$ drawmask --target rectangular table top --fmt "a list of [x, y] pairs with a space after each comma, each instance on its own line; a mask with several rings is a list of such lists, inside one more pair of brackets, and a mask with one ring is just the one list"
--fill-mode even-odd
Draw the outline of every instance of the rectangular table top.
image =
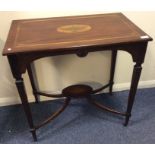
[[108, 45], [120, 43], [136, 42], [143, 41], [148, 41], [152, 39], [144, 32], [134, 24], [126, 17], [121, 13], [111, 13], [109, 14], [101, 14], [80, 16], [62, 17], [47, 18], [37, 19], [15, 20], [12, 22], [6, 43], [3, 51], [3, 55], [19, 54], [21, 53], [43, 51], [50, 51], [58, 49], [68, 49], [78, 47], [89, 46], [104, 45]]

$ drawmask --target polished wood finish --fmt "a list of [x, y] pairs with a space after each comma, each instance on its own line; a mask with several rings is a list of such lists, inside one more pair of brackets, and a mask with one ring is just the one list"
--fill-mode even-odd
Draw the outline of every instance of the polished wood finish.
[[[9, 34], [3, 54], [6, 55], [18, 53], [23, 53], [43, 51], [52, 51], [54, 52], [65, 48], [69, 49], [77, 47], [96, 46], [104, 45], [121, 43], [128, 42], [147, 41], [152, 39], [150, 37], [142, 39], [141, 40], [141, 36], [149, 36], [141, 30], [130, 21], [121, 13], [115, 13], [113, 14], [90, 15], [84, 16], [62, 17], [43, 19], [16, 20], [13, 21], [11, 27]], [[86, 25], [91, 27], [90, 31], [78, 32], [74, 32], [70, 33], [60, 32], [57, 29], [62, 26], [73, 25]]]
[[[27, 69], [30, 80], [33, 92], [33, 93], [35, 100], [36, 103], [39, 103], [39, 98], [37, 94], [37, 90], [36, 86], [37, 84], [36, 83], [36, 79], [35, 81], [36, 77], [33, 69], [33, 72], [32, 70], [32, 66], [30, 66], [34, 64], [29, 64], [27, 67]], [[35, 77], [34, 78], [34, 76], [35, 76]]]
[[47, 124], [51, 121], [58, 116], [65, 110], [68, 105], [70, 101], [70, 99], [68, 96], [65, 100], [64, 105], [53, 114], [48, 118], [42, 122], [38, 125], [37, 125], [30, 131], [34, 132], [41, 127]]
[[134, 101], [137, 88], [139, 79], [140, 79], [141, 71], [142, 70], [141, 63], [136, 63], [136, 65], [134, 66], [132, 78], [131, 86], [129, 94], [128, 102], [127, 111], [126, 110], [127, 115], [126, 120], [124, 125], [127, 126], [128, 124], [129, 119], [131, 116], [131, 112], [133, 105]]
[[[27, 117], [28, 122], [30, 127], [30, 130], [34, 128], [33, 119], [32, 121], [32, 116], [30, 108], [28, 104], [29, 104], [28, 102], [27, 95], [25, 89], [24, 82], [23, 84], [23, 79], [21, 78], [17, 79], [16, 80], [16, 84], [20, 97], [20, 98], [22, 102], [25, 113]], [[34, 141], [37, 141], [36, 132], [37, 131], [31, 131], [32, 133], [32, 135], [34, 139]]]
[[[24, 109], [34, 140], [36, 140], [36, 130], [48, 123], [60, 114], [66, 107], [69, 103], [72, 97], [86, 97], [89, 102], [104, 110], [117, 114], [119, 114], [126, 117], [125, 124], [123, 125], [127, 126], [131, 113], [140, 76], [146, 52], [148, 42], [153, 39], [145, 33], [121, 13], [114, 13], [112, 14], [103, 14], [82, 16], [62, 17], [42, 19], [14, 20], [12, 23], [6, 43], [3, 52], [8, 58], [13, 76], [16, 80], [16, 84]], [[75, 54], [80, 57], [84, 57], [91, 52], [101, 51], [102, 50], [111, 50], [112, 52], [110, 78], [109, 83], [95, 90], [94, 90], [89, 86], [71, 86], [64, 89], [61, 94], [48, 94], [39, 90], [36, 86], [32, 70], [30, 65], [36, 60], [44, 57], [69, 54]], [[106, 107], [92, 100], [90, 96], [108, 87], [111, 95], [113, 86], [117, 52], [119, 50], [127, 51], [132, 57], [133, 62], [135, 62], [129, 95], [127, 109], [125, 113], [117, 111], [108, 107]], [[24, 83], [22, 76], [26, 71], [27, 69], [36, 101], [38, 103], [38, 95], [41, 95], [49, 97], [66, 97], [64, 106], [51, 116], [38, 125], [34, 125], [33, 122], [30, 108], [28, 103], [26, 91], [24, 87]]]
[[45, 92], [39, 91], [38, 91], [35, 93], [41, 96], [43, 96], [55, 98], [60, 98], [65, 96], [62, 94], [50, 94]]
[[117, 51], [118, 50], [112, 50], [111, 57], [111, 66], [110, 75], [110, 79], [109, 83], [111, 84], [109, 88], [109, 92], [111, 96], [112, 95], [114, 82], [114, 76], [116, 63]]
[[62, 90], [62, 94], [66, 97], [77, 97], [75, 98], [80, 97], [84, 97], [89, 95], [92, 94], [93, 90], [90, 86], [86, 85], [71, 85], [73, 86], [66, 87], [66, 88]]
[[126, 113], [125, 112], [121, 112], [111, 108], [112, 107], [108, 107], [104, 105], [93, 100], [91, 96], [87, 96], [89, 97], [86, 97], [89, 103], [90, 103], [103, 110], [116, 114], [124, 116], [126, 116]]

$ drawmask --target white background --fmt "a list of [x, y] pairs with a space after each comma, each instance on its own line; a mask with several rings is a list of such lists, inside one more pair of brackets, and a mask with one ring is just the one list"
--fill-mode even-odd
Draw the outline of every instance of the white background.
[[30, 10], [32, 11], [37, 10], [56, 11], [60, 9], [63, 11], [63, 10], [76, 11], [83, 10], [92, 11], [97, 9], [99, 11], [103, 11], [103, 9], [106, 11], [115, 11], [113, 10], [120, 11], [151, 11], [155, 10], [155, 5], [153, 4], [154, 0], [40, 0], [42, 1], [36, 0], [1, 0], [0, 10], [11, 11], [19, 11]]

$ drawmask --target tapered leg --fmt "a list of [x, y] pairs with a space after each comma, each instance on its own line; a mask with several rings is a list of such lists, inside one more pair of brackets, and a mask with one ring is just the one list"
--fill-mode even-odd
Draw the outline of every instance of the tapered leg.
[[29, 64], [27, 67], [27, 69], [30, 81], [32, 87], [34, 98], [35, 96], [35, 102], [38, 103], [39, 103], [39, 99], [37, 94], [35, 93], [37, 92], [36, 83], [33, 72], [32, 71], [32, 66]]
[[34, 129], [33, 131], [34, 127], [32, 117], [31, 111], [29, 105], [26, 92], [25, 89], [24, 83], [22, 78], [18, 78], [20, 79], [16, 79], [16, 85], [18, 90], [19, 96], [20, 94], [20, 99], [21, 99], [24, 110], [29, 124], [29, 126], [31, 130], [31, 131], [34, 141], [37, 141], [36, 132]]
[[110, 79], [109, 84], [110, 82], [109, 92], [111, 96], [113, 91], [114, 77], [115, 70], [116, 60], [117, 54], [117, 50], [112, 50], [111, 61], [111, 66], [110, 75]]
[[130, 118], [133, 105], [135, 97], [135, 96], [137, 89], [138, 83], [140, 78], [141, 72], [142, 69], [141, 64], [136, 64], [134, 67], [132, 78], [130, 90], [128, 100], [127, 112], [126, 110], [127, 115], [126, 117], [125, 124], [123, 125], [127, 126], [129, 121], [129, 117]]

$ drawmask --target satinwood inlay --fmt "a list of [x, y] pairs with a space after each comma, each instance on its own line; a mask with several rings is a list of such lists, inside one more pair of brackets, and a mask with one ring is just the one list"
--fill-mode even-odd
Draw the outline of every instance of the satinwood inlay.
[[77, 24], [73, 24], [75, 25], [67, 25], [61, 26], [57, 28], [57, 31], [63, 33], [76, 33], [83, 32], [91, 30], [91, 26], [87, 25]]

